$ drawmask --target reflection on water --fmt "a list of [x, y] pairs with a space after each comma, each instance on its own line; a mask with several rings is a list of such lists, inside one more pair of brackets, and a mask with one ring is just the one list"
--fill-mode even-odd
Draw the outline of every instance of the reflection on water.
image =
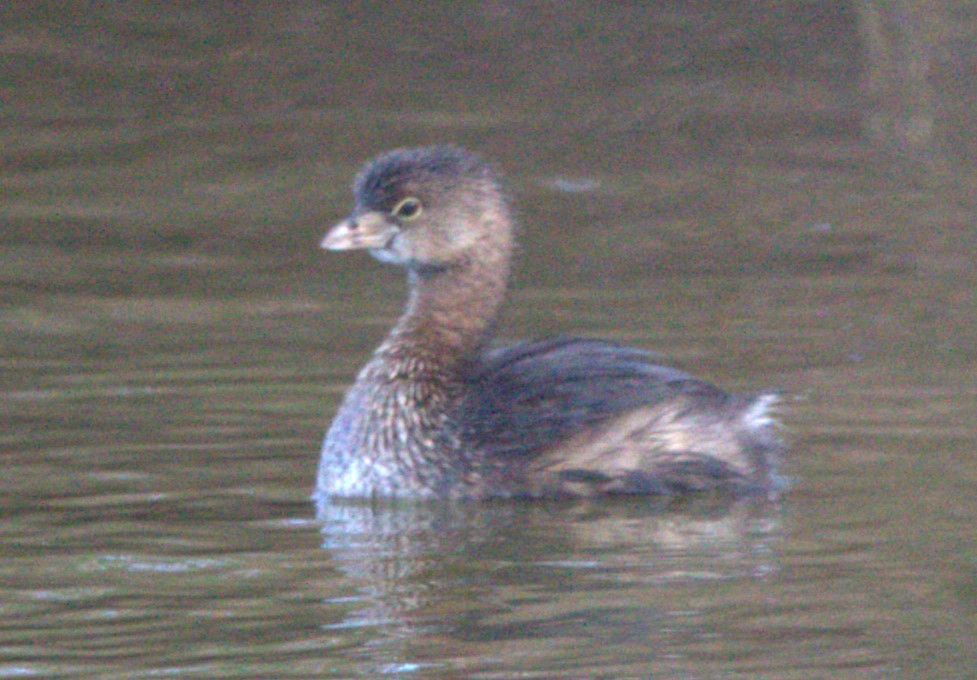
[[[465, 667], [472, 671], [531, 669], [543, 666], [578, 670], [634, 667], [630, 672], [648, 672], [669, 655], [667, 640], [651, 657], [628, 650], [635, 641], [684, 635], [681, 630], [702, 613], [687, 605], [674, 612], [672, 594], [661, 591], [733, 579], [763, 579], [777, 572], [778, 511], [773, 504], [713, 499], [679, 502], [647, 499], [574, 503], [413, 504], [323, 503], [318, 508], [324, 547], [357, 591], [356, 598], [342, 600], [352, 610], [335, 628], [364, 628], [372, 641], [364, 648], [361, 669], [365, 674], [424, 667]], [[480, 649], [484, 658], [450, 658], [433, 645], [448, 644], [448, 651], [467, 656]], [[585, 604], [592, 589], [600, 600]]]
[[[598, 676], [611, 677], [961, 677], [973, 669], [975, 568], [977, 277], [974, 11], [960, 3], [859, 0], [853, 3], [510, 3], [254, 3], [247, 6], [6, 2], [0, 9], [0, 418], [0, 556], [0, 675], [132, 677], [375, 677], [379, 671], [422, 677]], [[633, 502], [318, 508], [308, 503], [321, 437], [343, 391], [402, 306], [402, 277], [364, 258], [330, 258], [317, 252], [316, 241], [348, 205], [348, 178], [366, 157], [392, 146], [450, 141], [476, 148], [506, 168], [524, 229], [516, 289], [499, 332], [506, 339], [560, 332], [602, 336], [646, 347], [729, 388], [781, 387], [790, 394], [788, 475], [796, 482], [777, 504]]]

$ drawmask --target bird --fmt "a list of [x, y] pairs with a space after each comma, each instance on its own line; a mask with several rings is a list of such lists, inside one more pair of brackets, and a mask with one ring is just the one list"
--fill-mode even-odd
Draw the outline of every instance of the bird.
[[777, 414], [779, 392], [728, 393], [679, 369], [659, 364], [651, 352], [602, 339], [556, 336], [499, 347], [492, 344], [498, 313], [508, 288], [517, 226], [501, 171], [477, 154], [453, 145], [395, 149], [370, 159], [354, 179], [352, 212], [327, 232], [319, 245], [329, 251], [367, 250], [375, 259], [405, 269], [409, 297], [402, 315], [359, 373], [338, 410], [324, 440], [313, 497], [319, 500], [342, 498], [556, 498], [716, 491], [740, 496], [769, 490], [783, 444]]

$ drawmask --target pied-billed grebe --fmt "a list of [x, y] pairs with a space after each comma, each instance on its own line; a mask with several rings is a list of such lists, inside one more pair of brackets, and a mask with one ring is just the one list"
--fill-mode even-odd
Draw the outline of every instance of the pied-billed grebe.
[[453, 146], [389, 151], [367, 164], [354, 181], [354, 212], [325, 236], [321, 247], [330, 250], [368, 249], [378, 259], [407, 269], [410, 295], [406, 311], [356, 379], [325, 437], [315, 497], [526, 497], [679, 492], [718, 488], [739, 491], [767, 488], [771, 457], [779, 446], [770, 409], [776, 394], [730, 395], [677, 369], [655, 365], [647, 352], [599, 340], [556, 338], [488, 350], [493, 323], [507, 286], [513, 243], [513, 219], [496, 171], [475, 155]]

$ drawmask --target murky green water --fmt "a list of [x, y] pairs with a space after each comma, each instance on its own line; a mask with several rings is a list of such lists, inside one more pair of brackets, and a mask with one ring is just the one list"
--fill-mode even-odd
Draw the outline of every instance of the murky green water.
[[[0, 676], [373, 677], [967, 677], [973, 673], [977, 632], [977, 353], [972, 110], [973, 18], [955, 5], [933, 3], [925, 32], [900, 34], [884, 2], [757, 5], [711, 3], [474, 5], [428, 2], [179, 7], [161, 2], [114, 9], [81, 3], [23, 3], [0, 10], [0, 457]], [[313, 507], [309, 500], [322, 434], [347, 384], [401, 308], [401, 276], [364, 256], [318, 253], [317, 237], [348, 208], [348, 180], [363, 159], [384, 148], [436, 141], [463, 143], [491, 156], [508, 171], [524, 228], [522, 258], [501, 334], [511, 338], [565, 332], [611, 337], [654, 349], [722, 385], [787, 389], [792, 489], [775, 503], [617, 502]], [[929, 80], [900, 86], [898, 47], [908, 34], [929, 57]]]

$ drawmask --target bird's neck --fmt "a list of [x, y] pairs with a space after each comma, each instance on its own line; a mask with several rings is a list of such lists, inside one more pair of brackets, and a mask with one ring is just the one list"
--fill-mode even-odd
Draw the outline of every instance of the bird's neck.
[[427, 359], [447, 371], [457, 370], [483, 348], [491, 336], [494, 324], [508, 284], [509, 268], [507, 257], [493, 258], [469, 258], [440, 269], [427, 271], [413, 270], [410, 274], [410, 296], [405, 312], [378, 351], [378, 355], [393, 354]]

